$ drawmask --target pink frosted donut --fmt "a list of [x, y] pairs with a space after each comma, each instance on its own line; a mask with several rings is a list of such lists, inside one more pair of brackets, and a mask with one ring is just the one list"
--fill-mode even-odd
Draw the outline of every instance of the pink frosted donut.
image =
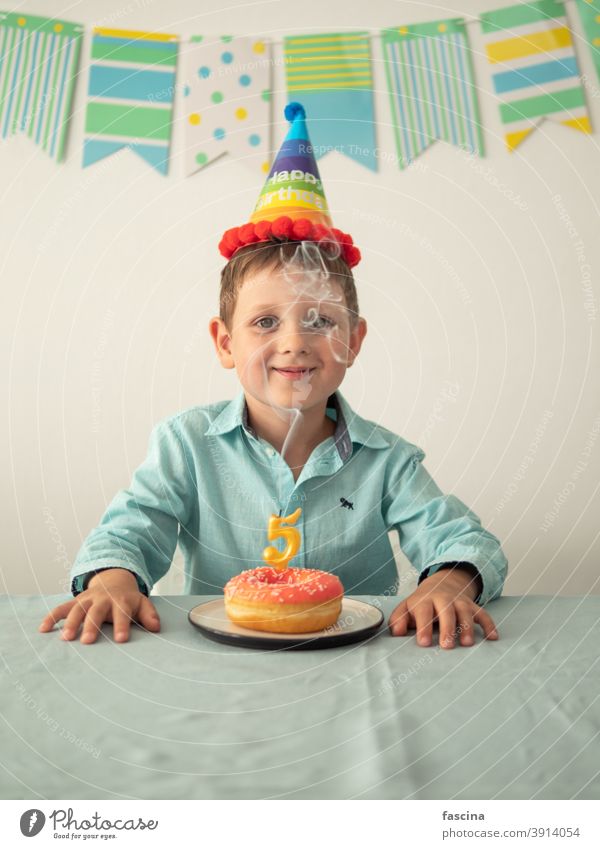
[[263, 566], [243, 572], [229, 580], [224, 588], [225, 607], [230, 620], [249, 629], [282, 633], [303, 633], [320, 630], [336, 622], [340, 613], [344, 589], [340, 579], [333, 574], [314, 569], [303, 569], [290, 567], [280, 570], [270, 566]]

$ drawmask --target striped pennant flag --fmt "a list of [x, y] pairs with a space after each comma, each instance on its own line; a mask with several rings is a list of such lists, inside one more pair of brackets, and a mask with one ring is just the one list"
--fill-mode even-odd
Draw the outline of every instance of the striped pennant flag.
[[92, 49], [87, 106], [86, 110], [83, 167], [88, 166], [125, 147], [132, 149], [162, 174], [167, 174], [178, 47], [178, 35], [111, 29], [98, 27], [93, 30]]
[[492, 80], [499, 103], [501, 120], [504, 126], [506, 146], [511, 152], [547, 117], [585, 133], [592, 133], [583, 90], [579, 78], [579, 71], [563, 3], [558, 0], [539, 0], [512, 6], [481, 14], [480, 18], [488, 61], [493, 67]]
[[483, 154], [483, 140], [475, 85], [464, 19], [457, 18], [386, 29], [381, 32], [384, 58], [399, 165], [402, 170], [434, 141], [440, 139], [473, 153]]
[[257, 174], [267, 173], [270, 167], [271, 147], [271, 63], [269, 42], [258, 38], [224, 36], [209, 39], [202, 36], [193, 36], [184, 53], [185, 78], [184, 93], [185, 147], [185, 172], [188, 177], [227, 152]]
[[317, 160], [332, 148], [377, 172], [370, 38], [368, 32], [352, 32], [284, 37], [284, 61], [289, 101], [300, 101], [304, 107], [314, 154]]
[[600, 80], [600, 0], [576, 0], [579, 13], [583, 28], [587, 36], [598, 77]]
[[25, 133], [57, 162], [63, 161], [72, 100], [74, 82], [78, 69], [83, 28], [80, 24], [60, 20], [21, 14], [0, 12], [0, 123], [3, 138], [18, 133]]

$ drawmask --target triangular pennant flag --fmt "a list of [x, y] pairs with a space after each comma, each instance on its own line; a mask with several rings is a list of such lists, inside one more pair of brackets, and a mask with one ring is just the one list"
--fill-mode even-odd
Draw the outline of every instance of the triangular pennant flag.
[[218, 39], [194, 36], [184, 52], [185, 79], [184, 92], [185, 147], [185, 172], [188, 177], [227, 152], [253, 171], [264, 174], [269, 170], [271, 153], [271, 71], [270, 44], [262, 38], [222, 36]]
[[0, 18], [0, 125], [2, 138], [23, 132], [58, 162], [63, 160], [72, 99], [74, 80], [78, 69], [83, 26], [72, 22], [23, 14], [1, 12]]
[[586, 107], [584, 92], [579, 79], [579, 71], [563, 3], [558, 0], [537, 0], [483, 13], [480, 17], [487, 57], [491, 66], [494, 89], [500, 104], [500, 116], [504, 126], [506, 146], [512, 152], [545, 117], [549, 118], [585, 133], [591, 133], [592, 129]]
[[382, 31], [382, 44], [400, 169], [404, 167], [437, 139], [441, 139], [474, 153], [483, 154], [483, 143], [476, 91], [465, 25], [461, 18], [392, 28]]
[[92, 49], [87, 106], [86, 110], [83, 167], [88, 166], [124, 147], [130, 148], [161, 173], [167, 174], [178, 45], [178, 35], [110, 29], [98, 27], [93, 30]]
[[317, 159], [333, 149], [348, 156], [373, 171], [377, 171], [372, 72], [371, 67], [371, 44], [368, 32], [354, 32], [286, 37], [284, 41], [284, 58], [288, 99], [301, 101], [309, 117], [309, 127]]

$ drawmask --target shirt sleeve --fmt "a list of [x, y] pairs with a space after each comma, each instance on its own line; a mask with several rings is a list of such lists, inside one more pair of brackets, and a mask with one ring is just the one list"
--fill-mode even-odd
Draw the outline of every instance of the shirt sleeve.
[[170, 567], [177, 543], [180, 525], [186, 524], [189, 517], [191, 499], [195, 490], [180, 435], [170, 422], [162, 422], [155, 426], [150, 436], [146, 458], [134, 473], [129, 487], [118, 492], [108, 506], [98, 526], [89, 533], [78, 553], [70, 572], [72, 594], [77, 595], [82, 589], [86, 573], [97, 569], [116, 567], [126, 568], [135, 574], [140, 588], [145, 587], [148, 592]]
[[[77, 575], [72, 579], [71, 586], [72, 594], [75, 596], [87, 589], [87, 585], [92, 576], [107, 568], [112, 568], [110, 567], [104, 567]], [[137, 573], [133, 572], [131, 573], [135, 575], [140, 593], [149, 596], [148, 588], [144, 582]]]
[[507, 573], [508, 564], [498, 539], [482, 527], [479, 517], [454, 495], [444, 495], [421, 462], [426, 454], [418, 447], [407, 459], [400, 460], [389, 476], [383, 500], [383, 515], [387, 528], [398, 530], [400, 546], [412, 564], [419, 572], [419, 582], [448, 563], [462, 561], [473, 565], [480, 575], [483, 589], [476, 601], [482, 605], [500, 596]]

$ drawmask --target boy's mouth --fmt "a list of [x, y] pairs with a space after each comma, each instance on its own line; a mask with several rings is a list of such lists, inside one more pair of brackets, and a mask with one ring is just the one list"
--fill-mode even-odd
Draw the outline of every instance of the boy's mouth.
[[314, 370], [314, 368], [297, 368], [293, 367], [285, 368], [281, 368], [273, 367], [273, 369], [283, 376], [289, 379], [298, 379], [307, 378]]

